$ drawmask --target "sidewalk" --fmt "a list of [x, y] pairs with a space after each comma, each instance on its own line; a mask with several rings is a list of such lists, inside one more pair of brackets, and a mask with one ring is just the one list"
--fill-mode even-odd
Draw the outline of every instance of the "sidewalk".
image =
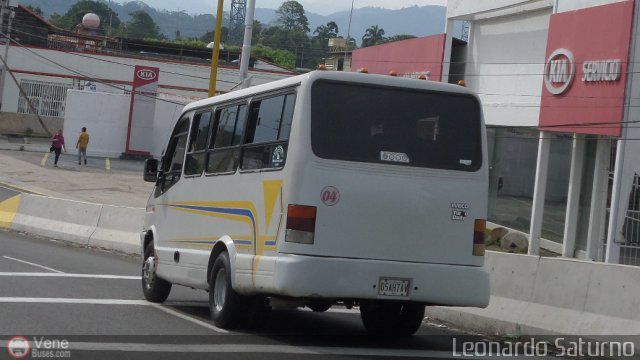
[[[109, 171], [102, 167], [81, 166], [76, 163], [75, 150], [70, 148], [68, 154], [63, 155], [57, 168], [53, 168], [53, 156], [45, 158], [49, 151], [50, 143], [48, 139], [32, 139], [32, 144], [17, 143], [15, 138], [0, 136], [0, 182], [40, 194], [66, 199], [111, 205], [144, 208], [153, 187], [152, 183], [145, 182], [142, 178], [142, 162], [127, 164], [127, 170], [115, 171]], [[90, 158], [90, 163], [105, 162], [105, 158]], [[44, 159], [47, 159], [45, 166], [40, 166]]]

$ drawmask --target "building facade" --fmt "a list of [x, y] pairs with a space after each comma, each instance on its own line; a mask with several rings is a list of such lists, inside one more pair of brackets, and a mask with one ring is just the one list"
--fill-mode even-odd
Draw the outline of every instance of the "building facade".
[[529, 234], [530, 254], [537, 254], [541, 245], [569, 257], [637, 265], [639, 256], [638, 176], [640, 169], [633, 154], [640, 150], [634, 141], [637, 95], [640, 89], [635, 68], [639, 58], [636, 44], [638, 5], [634, 0], [496, 0], [492, 1], [450, 0], [448, 6], [446, 59], [450, 53], [454, 24], [458, 21], [469, 21], [470, 29], [464, 77], [467, 85], [481, 96], [490, 136], [490, 151], [492, 159], [490, 220], [522, 230]]

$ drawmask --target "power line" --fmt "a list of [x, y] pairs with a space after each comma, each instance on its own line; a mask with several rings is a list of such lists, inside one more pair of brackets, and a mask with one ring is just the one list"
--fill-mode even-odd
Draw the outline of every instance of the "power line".
[[[70, 72], [83, 77], [91, 81], [95, 82], [100, 83], [109, 87], [115, 88], [119, 90], [125, 90], [124, 88], [104, 81], [102, 79], [98, 79], [94, 74], [86, 74], [58, 63], [39, 54], [26, 47], [14, 39], [7, 36], [4, 32], [0, 31], [0, 34], [12, 42], [36, 56], [54, 64], [55, 65]], [[179, 102], [173, 101], [155, 96], [149, 95], [143, 92], [137, 93], [135, 94], [137, 95], [177, 105], [183, 106], [184, 104]]]

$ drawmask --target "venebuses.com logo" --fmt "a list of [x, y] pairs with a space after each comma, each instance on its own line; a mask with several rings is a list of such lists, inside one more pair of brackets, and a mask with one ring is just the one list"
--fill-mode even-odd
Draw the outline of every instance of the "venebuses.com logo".
[[31, 348], [29, 341], [25, 338], [21, 336], [15, 336], [8, 341], [7, 346], [7, 350], [10, 355], [15, 358], [24, 358], [28, 356]]
[[10, 356], [17, 359], [23, 359], [29, 357], [34, 358], [70, 358], [71, 356], [70, 345], [68, 340], [54, 339], [49, 339], [41, 336], [39, 337], [34, 337], [30, 340], [23, 336], [13, 336], [7, 343], [6, 348]]

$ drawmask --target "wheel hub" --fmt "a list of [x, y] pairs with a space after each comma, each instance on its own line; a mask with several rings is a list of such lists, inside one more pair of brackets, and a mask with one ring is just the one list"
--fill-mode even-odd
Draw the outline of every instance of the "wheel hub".
[[217, 272], [214, 284], [213, 295], [214, 305], [217, 311], [222, 311], [225, 303], [227, 286], [226, 281], [226, 273], [224, 269], [219, 269], [219, 271]]
[[153, 285], [154, 281], [155, 281], [156, 269], [156, 262], [155, 257], [151, 256], [144, 261], [143, 266], [143, 279], [144, 279], [147, 286], [148, 287], [154, 286]]

